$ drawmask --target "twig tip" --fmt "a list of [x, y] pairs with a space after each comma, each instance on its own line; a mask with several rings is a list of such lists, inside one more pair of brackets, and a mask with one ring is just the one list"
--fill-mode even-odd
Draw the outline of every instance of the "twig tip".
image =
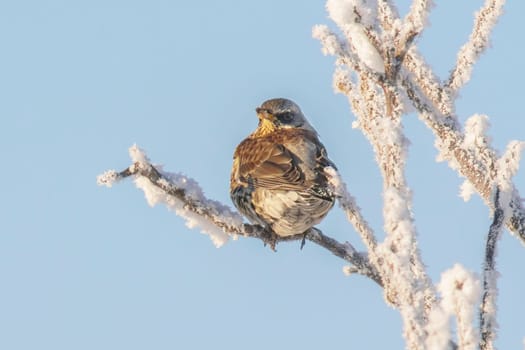
[[97, 185], [101, 186], [112, 187], [112, 185], [118, 181], [119, 179], [118, 173], [114, 170], [108, 170], [103, 173], [102, 174], [97, 176]]

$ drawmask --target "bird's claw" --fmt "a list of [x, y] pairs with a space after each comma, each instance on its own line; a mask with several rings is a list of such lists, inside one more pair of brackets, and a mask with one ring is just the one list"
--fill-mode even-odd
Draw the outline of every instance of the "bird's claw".
[[276, 252], [276, 246], [279, 240], [279, 236], [276, 234], [270, 229], [265, 229], [263, 232], [262, 239], [264, 243], [265, 247], [267, 244], [271, 249], [272, 251]]
[[302, 238], [300, 246], [301, 251], [305, 245], [306, 241], [306, 239], [308, 231], [305, 231]]

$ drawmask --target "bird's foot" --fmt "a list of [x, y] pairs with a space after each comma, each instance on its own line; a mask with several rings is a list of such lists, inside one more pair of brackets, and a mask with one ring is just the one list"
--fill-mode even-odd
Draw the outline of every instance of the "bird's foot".
[[265, 228], [261, 237], [263, 241], [265, 246], [268, 245], [275, 253], [276, 249], [276, 246], [278, 242], [280, 237], [274, 232], [269, 228]]
[[275, 248], [277, 244], [282, 238], [276, 234], [270, 227], [266, 227], [256, 224], [252, 225], [248, 224], [244, 224], [243, 230], [251, 237], [257, 238], [263, 240], [264, 246], [269, 245], [272, 250], [275, 251], [277, 250]]

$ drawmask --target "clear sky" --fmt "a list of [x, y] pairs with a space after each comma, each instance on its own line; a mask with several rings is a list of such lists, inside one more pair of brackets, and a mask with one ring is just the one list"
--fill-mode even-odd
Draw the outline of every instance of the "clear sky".
[[[238, 239], [217, 250], [206, 236], [185, 227], [182, 220], [162, 207], [151, 208], [130, 180], [109, 189], [96, 186], [95, 176], [111, 167], [119, 170], [129, 165], [127, 150], [134, 142], [147, 151], [153, 161], [197, 179], [209, 197], [229, 204], [228, 185], [233, 149], [258, 123], [253, 109], [268, 97], [289, 97], [298, 103], [319, 132], [332, 160], [337, 164], [368, 220], [381, 236], [381, 180], [369, 145], [359, 131], [351, 129], [353, 119], [345, 98], [332, 92], [333, 58], [322, 56], [319, 43], [310, 36], [314, 24], [330, 24], [322, 0], [212, 1], [22, 0], [0, 2], [0, 140], [2, 197], [0, 209], [0, 349], [260, 349], [317, 349], [322, 348], [403, 349], [399, 313], [384, 304], [381, 290], [372, 282], [359, 276], [344, 277], [342, 261], [310, 243], [301, 251], [298, 242], [279, 245], [277, 254], [253, 239]], [[445, 163], [436, 163], [432, 135], [414, 114], [404, 119], [411, 145], [407, 176], [414, 191], [414, 209], [423, 258], [434, 281], [456, 262], [480, 272], [485, 238], [490, 222], [488, 210], [477, 197], [466, 203], [457, 195], [462, 181]], [[462, 92], [457, 108], [462, 121], [475, 112], [491, 116], [493, 144], [501, 151], [511, 139], [525, 139], [525, 120], [523, 114], [523, 17], [525, 2], [510, 0], [493, 36], [492, 47], [477, 64], [471, 81]], [[499, 349], [520, 349], [525, 335], [525, 278], [525, 247], [505, 231], [497, 262], [500, 275]], [[422, 52], [441, 77], [446, 77], [455, 60], [456, 52], [469, 35], [473, 12], [483, 1], [436, 1], [430, 27], [419, 41]], [[319, 227], [326, 233], [361, 248], [358, 237], [337, 207]], [[514, 179], [521, 193], [525, 197], [525, 168]], [[399, 4], [401, 11], [408, 5], [406, 0]]]

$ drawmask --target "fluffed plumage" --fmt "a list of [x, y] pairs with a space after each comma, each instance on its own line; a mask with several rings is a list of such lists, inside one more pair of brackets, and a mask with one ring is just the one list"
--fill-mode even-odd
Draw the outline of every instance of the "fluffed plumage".
[[335, 196], [328, 183], [328, 176], [324, 170], [326, 166], [336, 167], [328, 158], [325, 147], [320, 142], [316, 131], [308, 122], [298, 106], [290, 100], [279, 98], [266, 101], [256, 110], [259, 121], [257, 129], [236, 147], [230, 182], [230, 194], [233, 202], [240, 212], [253, 223], [269, 228], [279, 236], [289, 236], [303, 233], [323, 219], [334, 204]]

